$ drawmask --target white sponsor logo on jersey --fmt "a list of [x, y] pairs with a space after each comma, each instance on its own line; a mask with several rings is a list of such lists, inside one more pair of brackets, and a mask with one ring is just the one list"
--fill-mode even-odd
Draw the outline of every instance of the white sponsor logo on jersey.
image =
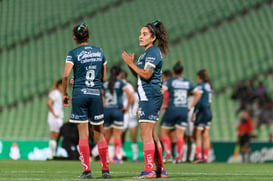
[[90, 58], [97, 57], [101, 57], [101, 52], [95, 52], [83, 51], [78, 55], [78, 59], [80, 62], [81, 59]]

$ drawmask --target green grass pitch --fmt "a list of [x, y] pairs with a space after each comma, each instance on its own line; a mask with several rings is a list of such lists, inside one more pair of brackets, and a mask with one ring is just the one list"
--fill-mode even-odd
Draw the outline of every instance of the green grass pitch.
[[[259, 181], [266, 180], [273, 180], [273, 167], [272, 163], [254, 164], [234, 164], [220, 163], [198, 164], [191, 164], [187, 163], [185, 164], [166, 164], [165, 167], [169, 175], [169, 179], [155, 179], [159, 180], [178, 181], [176, 180], [195, 181], [199, 180], [206, 181], [211, 181], [236, 180], [240, 181], [245, 180], [255, 180]], [[0, 160], [0, 180], [9, 181], [17, 180], [34, 181], [42, 181], [46, 180], [59, 181], [79, 180], [78, 177], [82, 171], [80, 161], [30, 161], [22, 160], [18, 161], [6, 160]], [[140, 174], [138, 173], [144, 169], [144, 162], [136, 163], [126, 162], [122, 164], [110, 164], [111, 180], [115, 181], [126, 180], [137, 180], [132, 177]], [[91, 167], [93, 176], [93, 180], [103, 180], [101, 176], [101, 165], [97, 162], [91, 162]]]

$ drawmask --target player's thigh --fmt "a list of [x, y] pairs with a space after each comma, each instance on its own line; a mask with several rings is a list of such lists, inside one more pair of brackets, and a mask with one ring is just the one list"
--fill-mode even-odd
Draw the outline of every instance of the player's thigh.
[[128, 127], [129, 129], [130, 117], [128, 112], [126, 113], [124, 113], [124, 117], [123, 126], [124, 124], [123, 130], [125, 131]]

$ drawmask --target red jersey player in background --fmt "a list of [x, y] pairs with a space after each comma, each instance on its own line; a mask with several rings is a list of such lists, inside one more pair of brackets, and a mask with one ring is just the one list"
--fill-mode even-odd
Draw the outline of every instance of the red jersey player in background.
[[248, 110], [241, 110], [240, 115], [241, 113], [241, 117], [240, 122], [238, 126], [238, 141], [240, 145], [240, 150], [242, 157], [242, 162], [250, 162], [250, 157], [251, 149], [250, 145], [251, 133], [253, 130], [253, 124], [252, 120], [247, 111]]

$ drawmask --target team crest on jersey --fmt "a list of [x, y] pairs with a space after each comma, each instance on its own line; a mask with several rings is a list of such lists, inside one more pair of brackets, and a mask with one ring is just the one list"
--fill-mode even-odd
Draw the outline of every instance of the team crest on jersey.
[[146, 53], [143, 53], [145, 54], [140, 55], [137, 62], [139, 63], [137, 64], [142, 64], [141, 60], [143, 59]]
[[140, 119], [140, 117], [145, 115], [144, 111], [141, 110], [141, 107], [138, 112], [138, 116]]

